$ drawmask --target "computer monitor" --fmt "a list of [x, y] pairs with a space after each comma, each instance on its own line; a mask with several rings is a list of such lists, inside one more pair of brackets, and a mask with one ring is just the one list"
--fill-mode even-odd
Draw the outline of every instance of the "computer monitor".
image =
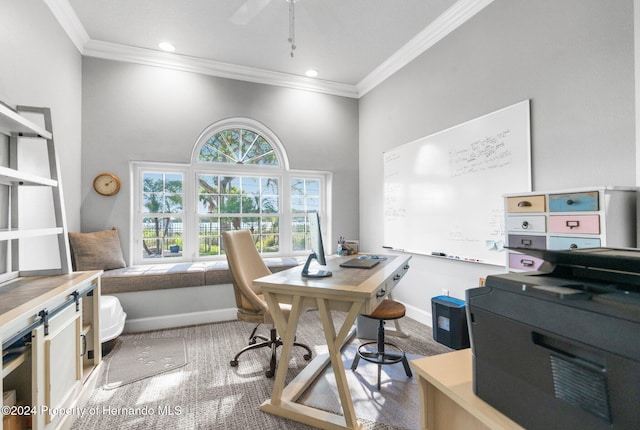
[[333, 274], [329, 271], [323, 270], [313, 273], [309, 273], [309, 266], [314, 259], [318, 261], [319, 264], [325, 266], [326, 262], [323, 245], [320, 224], [319, 214], [316, 212], [308, 215], [311, 239], [311, 253], [308, 257], [302, 271], [302, 277], [317, 278], [327, 277]]

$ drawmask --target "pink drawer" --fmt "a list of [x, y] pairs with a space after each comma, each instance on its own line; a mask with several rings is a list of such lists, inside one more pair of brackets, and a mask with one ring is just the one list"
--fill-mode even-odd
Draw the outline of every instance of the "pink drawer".
[[600, 219], [599, 215], [555, 215], [549, 217], [548, 225], [549, 232], [556, 233], [570, 233], [593, 234], [600, 234]]
[[544, 260], [524, 254], [514, 253], [509, 253], [509, 268], [518, 270], [529, 271], [533, 271], [537, 270], [544, 262]]

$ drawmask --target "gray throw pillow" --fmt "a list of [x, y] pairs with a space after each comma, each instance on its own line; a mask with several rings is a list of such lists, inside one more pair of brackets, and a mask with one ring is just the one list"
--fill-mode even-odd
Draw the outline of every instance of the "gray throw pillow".
[[94, 270], [107, 270], [127, 267], [122, 254], [117, 228], [113, 229], [89, 233], [68, 233], [71, 249], [72, 259], [75, 270], [79, 271]]

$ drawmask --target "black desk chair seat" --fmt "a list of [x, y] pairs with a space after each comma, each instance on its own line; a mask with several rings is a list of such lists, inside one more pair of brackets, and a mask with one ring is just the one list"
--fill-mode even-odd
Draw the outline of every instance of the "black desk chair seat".
[[[402, 361], [407, 376], [412, 377], [413, 375], [404, 351], [395, 345], [385, 341], [385, 331], [384, 327], [385, 321], [398, 319], [404, 317], [406, 312], [405, 306], [398, 302], [388, 299], [382, 301], [371, 315], [362, 315], [368, 318], [379, 320], [379, 324], [377, 336], [377, 341], [366, 342], [360, 345], [351, 367], [355, 372], [361, 358], [367, 361], [378, 365], [377, 387], [380, 391], [381, 369], [382, 365], [394, 364]], [[366, 348], [370, 345], [377, 345], [376, 351], [371, 351]], [[392, 352], [388, 352], [385, 347], [391, 347], [397, 351]]]

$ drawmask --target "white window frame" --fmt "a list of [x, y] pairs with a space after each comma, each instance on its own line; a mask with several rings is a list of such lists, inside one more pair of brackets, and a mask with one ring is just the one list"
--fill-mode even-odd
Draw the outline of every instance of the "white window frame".
[[[278, 253], [263, 253], [264, 257], [305, 256], [309, 251], [293, 251], [291, 225], [292, 221], [291, 206], [291, 179], [295, 178], [316, 179], [320, 181], [320, 213], [323, 235], [326, 242], [325, 251], [329, 255], [332, 251], [332, 246], [329, 216], [331, 212], [332, 184], [332, 173], [327, 171], [291, 170], [284, 148], [274, 133], [256, 121], [245, 118], [232, 118], [215, 123], [206, 129], [196, 141], [191, 154], [191, 164], [177, 163], [134, 161], [130, 162], [131, 183], [133, 187], [131, 196], [130, 257], [132, 264], [176, 263], [183, 262], [215, 260], [225, 259], [225, 255], [211, 256], [199, 256], [198, 224], [200, 215], [198, 211], [197, 179], [199, 175], [258, 176], [269, 176], [279, 179], [279, 211], [276, 215], [280, 217], [280, 244]], [[179, 173], [183, 174], [183, 245], [181, 257], [143, 258], [142, 251], [142, 219], [148, 216], [143, 210], [143, 184], [142, 177], [145, 172]], [[241, 128], [250, 130], [262, 135], [272, 145], [278, 156], [281, 166], [248, 165], [202, 162], [197, 161], [201, 146], [214, 134], [228, 128]]]

